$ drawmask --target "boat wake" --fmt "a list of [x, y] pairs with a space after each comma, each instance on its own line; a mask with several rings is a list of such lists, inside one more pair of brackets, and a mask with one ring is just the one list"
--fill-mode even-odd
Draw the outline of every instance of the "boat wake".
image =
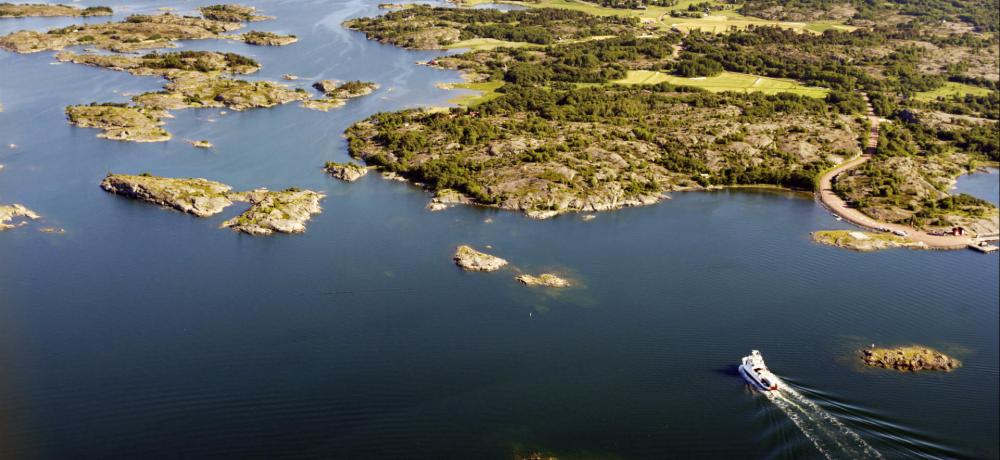
[[827, 411], [792, 388], [785, 383], [779, 391], [768, 391], [762, 392], [772, 403], [788, 416], [793, 423], [817, 449], [826, 459], [880, 459], [884, 457], [862, 439], [858, 434], [849, 428]]

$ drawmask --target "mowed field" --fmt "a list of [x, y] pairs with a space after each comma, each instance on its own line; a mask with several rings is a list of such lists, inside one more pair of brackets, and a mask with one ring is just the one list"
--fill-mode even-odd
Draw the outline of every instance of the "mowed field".
[[941, 87], [934, 90], [916, 93], [914, 96], [917, 100], [928, 101], [932, 101], [940, 97], [949, 97], [953, 96], [964, 97], [965, 95], [984, 96], [989, 95], [990, 90], [986, 88], [948, 81]]
[[484, 82], [447, 84], [439, 85], [444, 89], [461, 89], [474, 91], [476, 93], [459, 95], [449, 100], [450, 103], [466, 107], [472, 107], [496, 98], [501, 95], [495, 91], [500, 87], [504, 85], [504, 81], [490, 81]]
[[825, 97], [829, 90], [825, 88], [807, 87], [793, 80], [764, 77], [753, 75], [729, 72], [724, 72], [716, 76], [689, 78], [679, 77], [656, 71], [639, 70], [635, 71], [628, 71], [626, 78], [614, 81], [615, 84], [636, 85], [653, 84], [665, 82], [676, 85], [699, 87], [714, 92], [732, 91], [741, 92], [761, 92], [767, 94], [786, 92], [817, 98]]

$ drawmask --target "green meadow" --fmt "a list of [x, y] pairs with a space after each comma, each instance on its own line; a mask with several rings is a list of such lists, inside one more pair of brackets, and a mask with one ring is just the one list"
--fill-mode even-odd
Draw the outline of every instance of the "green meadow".
[[724, 72], [716, 76], [689, 78], [679, 77], [656, 71], [636, 70], [638, 71], [628, 71], [626, 78], [612, 82], [616, 84], [634, 85], [655, 84], [665, 82], [676, 85], [699, 87], [712, 92], [734, 91], [739, 92], [762, 92], [768, 94], [787, 92], [817, 98], [825, 97], [829, 90], [824, 88], [810, 87], [805, 86], [793, 80], [772, 78], [731, 72]]

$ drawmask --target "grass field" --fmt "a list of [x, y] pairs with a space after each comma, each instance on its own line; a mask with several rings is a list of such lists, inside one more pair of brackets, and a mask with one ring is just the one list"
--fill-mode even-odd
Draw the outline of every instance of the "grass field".
[[724, 33], [734, 29], [741, 30], [751, 26], [772, 26], [804, 32], [820, 33], [832, 29], [847, 31], [852, 31], [857, 28], [829, 21], [816, 22], [812, 23], [773, 21], [750, 17], [742, 16], [734, 10], [723, 10], [702, 18], [674, 18], [666, 15], [662, 20], [666, 27], [673, 28], [685, 33], [694, 30], [712, 33]]
[[693, 86], [705, 89], [712, 92], [734, 91], [741, 92], [762, 92], [768, 94], [787, 92], [817, 98], [825, 97], [829, 90], [824, 88], [810, 87], [804, 86], [793, 80], [772, 78], [738, 73], [727, 72], [711, 77], [687, 78], [674, 76], [661, 72], [640, 70], [638, 71], [629, 71], [625, 79], [615, 81], [612, 83], [630, 85], [655, 84], [665, 82], [676, 85]]
[[472, 39], [464, 40], [450, 44], [445, 48], [450, 49], [490, 50], [500, 47], [518, 48], [523, 47], [541, 46], [524, 42], [514, 42], [488, 38], [474, 38]]
[[501, 95], [495, 91], [505, 83], [502, 81], [488, 81], [490, 82], [466, 83], [462, 83], [442, 85], [445, 89], [461, 89], [474, 91], [477, 93], [459, 95], [447, 101], [460, 106], [471, 107], [499, 97]]
[[985, 96], [989, 94], [990, 90], [985, 88], [954, 82], [947, 82], [940, 88], [930, 91], [916, 93], [914, 97], [918, 100], [925, 101], [932, 101], [940, 97], [958, 96], [962, 97], [969, 94], [977, 96]]

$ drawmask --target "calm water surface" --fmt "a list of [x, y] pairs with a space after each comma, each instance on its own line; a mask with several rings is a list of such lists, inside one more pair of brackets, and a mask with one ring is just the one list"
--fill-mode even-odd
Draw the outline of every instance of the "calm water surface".
[[[809, 231], [845, 227], [805, 195], [750, 191], [679, 194], [659, 205], [603, 214], [589, 223], [572, 216], [534, 222], [517, 214], [472, 208], [426, 212], [427, 192], [371, 175], [351, 185], [327, 177], [320, 169], [324, 161], [348, 159], [342, 133], [349, 124], [374, 112], [445, 103], [453, 95], [434, 86], [460, 76], [413, 64], [441, 53], [405, 51], [373, 43], [339, 26], [345, 18], [378, 13], [374, 1], [254, 1], [276, 19], [253, 28], [298, 34], [302, 41], [286, 48], [259, 48], [219, 41], [183, 42], [184, 48], [227, 50], [252, 55], [265, 66], [255, 78], [278, 80], [283, 73], [299, 74], [303, 88], [318, 78], [375, 80], [383, 89], [325, 114], [289, 106], [222, 115], [219, 110], [178, 110], [167, 126], [176, 139], [159, 145], [112, 142], [64, 122], [66, 104], [127, 100], [128, 95], [159, 88], [161, 81], [81, 66], [53, 64], [53, 53], [0, 54], [0, 145], [0, 165], [0, 203], [22, 203], [44, 215], [44, 220], [0, 235], [0, 458], [216, 458], [221, 456], [331, 458], [509, 458], [514, 451], [540, 450], [568, 458], [816, 458], [821, 454], [781, 410], [745, 385], [734, 369], [740, 355], [759, 347], [777, 373], [888, 458], [937, 457], [997, 458], [998, 420], [998, 258], [968, 251], [859, 254], [811, 244]], [[216, 228], [240, 208], [202, 220], [107, 194], [96, 186], [107, 171], [210, 178], [241, 188], [295, 186], [325, 191], [324, 210], [302, 235], [255, 238]], [[950, 352], [966, 363], [956, 373], [906, 375], [858, 367], [853, 352], [873, 342], [886, 345], [919, 342]], [[558, 292], [523, 288], [510, 273], [464, 274], [449, 261], [456, 244], [487, 246], [523, 271], [555, 270], [575, 279], [580, 287]], [[963, 177], [958, 189], [996, 200], [996, 175]], [[0, 20], [0, 32], [68, 25], [75, 19]], [[209, 151], [191, 148], [184, 139], [207, 139], [217, 146]], [[155, 11], [153, 5], [112, 3], [116, 10]], [[188, 11], [204, 2], [156, 3]], [[40, 233], [42, 226], [66, 228], [65, 234]]]

